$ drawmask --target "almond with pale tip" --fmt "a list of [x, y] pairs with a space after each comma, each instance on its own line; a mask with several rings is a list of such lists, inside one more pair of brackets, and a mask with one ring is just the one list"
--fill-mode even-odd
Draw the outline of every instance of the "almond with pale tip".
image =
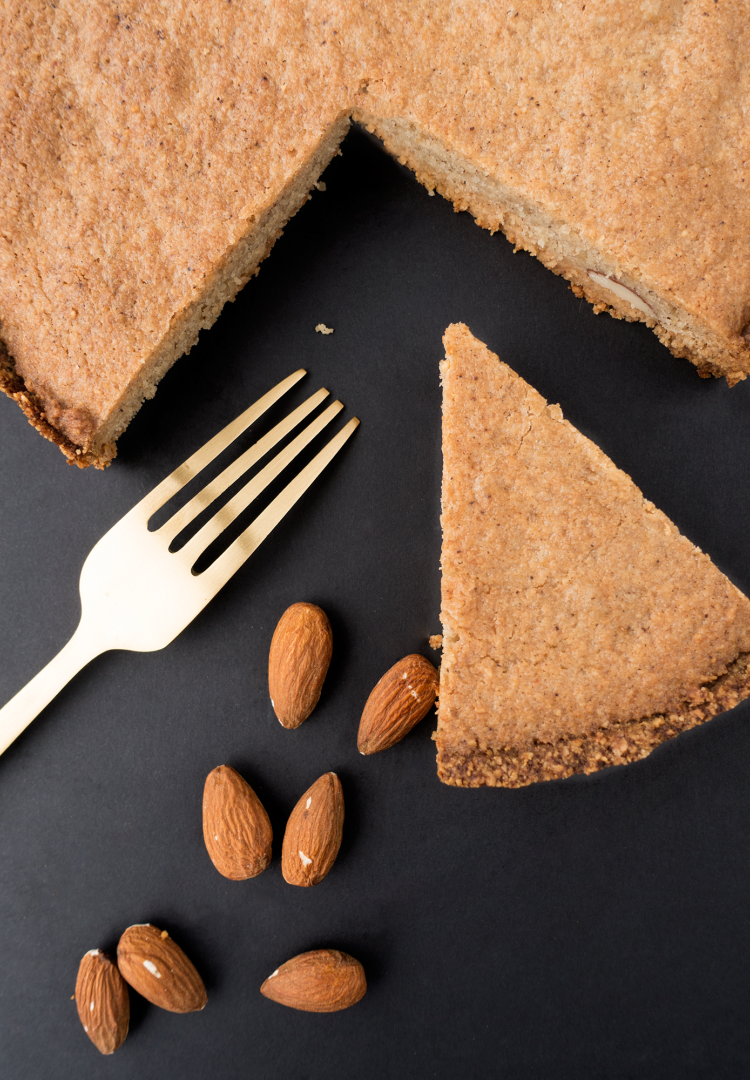
[[202, 980], [196, 969], [180, 947], [170, 938], [168, 933], [150, 924], [135, 924], [124, 931], [118, 944], [117, 953], [118, 966], [123, 977], [131, 987], [153, 1004], [166, 1010], [177, 1013], [185, 1013], [203, 1010], [207, 1001], [207, 994]]
[[347, 954], [333, 949], [321, 949], [298, 955], [285, 963], [269, 976], [261, 986], [261, 993], [270, 1000], [297, 1010], [323, 1013], [343, 1010], [357, 1003], [365, 994], [367, 987], [364, 969], [359, 961]]
[[290, 606], [281, 617], [274, 632], [270, 648], [268, 672], [270, 697], [273, 709], [282, 726], [289, 729], [297, 728], [309, 717], [319, 700], [332, 655], [332, 633], [330, 623], [324, 611], [316, 605], [304, 601]]
[[130, 1008], [128, 989], [117, 966], [109, 956], [97, 948], [86, 953], [80, 962], [75, 989], [75, 998], [78, 1014], [84, 1029], [90, 1040], [103, 1055], [110, 1055], [121, 1046], [127, 1035], [129, 1026]]
[[341, 845], [344, 816], [344, 802], [342, 786], [336, 773], [330, 772], [320, 777], [304, 794], [293, 809], [287, 824], [282, 845], [282, 874], [289, 884], [309, 887], [317, 884], [325, 878], [334, 864]]
[[374, 687], [365, 705], [360, 722], [357, 745], [360, 752], [364, 755], [374, 754], [395, 745], [424, 717], [433, 705], [438, 693], [439, 675], [434, 666], [424, 657], [419, 654], [410, 654], [393, 665]]

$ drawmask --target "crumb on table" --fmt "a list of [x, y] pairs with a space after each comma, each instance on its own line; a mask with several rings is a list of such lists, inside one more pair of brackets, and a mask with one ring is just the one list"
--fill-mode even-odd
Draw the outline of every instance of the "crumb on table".
[[333, 328], [327, 327], [324, 323], [320, 323], [315, 326], [315, 331], [320, 333], [324, 335], [328, 335], [334, 332]]

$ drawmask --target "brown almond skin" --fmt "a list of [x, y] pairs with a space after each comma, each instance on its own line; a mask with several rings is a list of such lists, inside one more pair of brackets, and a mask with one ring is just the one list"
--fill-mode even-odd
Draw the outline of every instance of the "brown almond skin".
[[344, 815], [344, 802], [341, 784], [336, 774], [329, 772], [320, 777], [304, 794], [294, 808], [287, 823], [282, 846], [282, 874], [289, 884], [308, 887], [315, 885], [324, 879], [334, 864], [341, 844]]
[[216, 869], [224, 876], [232, 880], [243, 880], [259, 875], [270, 864], [272, 852], [272, 827], [266, 811], [252, 788], [236, 770], [226, 764], [212, 770], [205, 781], [203, 801], [203, 834], [208, 853]]
[[332, 634], [329, 620], [321, 608], [313, 604], [302, 602], [291, 605], [283, 614], [273, 635], [269, 656], [269, 691], [274, 711], [282, 726], [289, 729], [297, 728], [309, 717], [319, 700], [332, 655]]
[[439, 679], [437, 670], [426, 658], [418, 654], [410, 654], [398, 662], [381, 678], [372, 691], [365, 705], [360, 722], [357, 745], [360, 752], [365, 755], [373, 754], [389, 748], [401, 740], [427, 713], [433, 705], [437, 696]]
[[99, 1051], [105, 1055], [110, 1055], [121, 1046], [128, 1032], [130, 1012], [128, 988], [116, 965], [108, 955], [97, 949], [86, 953], [80, 962], [75, 989], [75, 997], [78, 1014], [86, 1034]]
[[261, 993], [271, 1000], [295, 1009], [311, 1012], [334, 1012], [350, 1007], [363, 997], [367, 989], [364, 969], [356, 959], [338, 950], [322, 949], [301, 954], [286, 962], [261, 985]]
[[[130, 926], [121, 936], [117, 951], [118, 966], [123, 977], [131, 987], [153, 1004], [170, 1012], [183, 1013], [202, 1010], [207, 1003], [207, 994], [201, 978], [193, 965], [180, 948], [166, 933], [149, 924]], [[158, 974], [149, 969], [152, 964]]]

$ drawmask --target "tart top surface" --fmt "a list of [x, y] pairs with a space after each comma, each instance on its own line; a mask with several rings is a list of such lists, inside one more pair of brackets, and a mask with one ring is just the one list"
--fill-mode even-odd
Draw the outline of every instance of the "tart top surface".
[[381, 117], [400, 117], [546, 212], [549, 218], [615, 259], [615, 267], [679, 303], [744, 357], [750, 317], [750, 22], [744, 0], [647, 0], [637, 5], [611, 0], [568, 5], [529, 0], [505, 9], [479, 0], [353, 3], [326, 0], [189, 4], [142, 0], [128, 9], [77, 0], [17, 0], [0, 11], [3, 93], [0, 97], [0, 322], [0, 332], [20, 378], [38, 399], [52, 424], [83, 446], [116, 408], [131, 382], [190, 307], [209, 292], [216, 269], [242, 237], [259, 226], [338, 119], [356, 107]]
[[750, 602], [640, 491], [635, 484], [537, 392], [459, 324], [449, 327], [445, 337], [443, 429], [442, 582], [443, 660], [441, 671], [439, 736], [517, 746], [589, 733], [613, 721], [643, 718], [678, 706], [750, 647]]

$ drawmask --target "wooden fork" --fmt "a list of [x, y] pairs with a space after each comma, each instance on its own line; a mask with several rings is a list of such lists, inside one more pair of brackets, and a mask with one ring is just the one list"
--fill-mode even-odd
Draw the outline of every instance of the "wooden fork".
[[168, 645], [195, 617], [251, 555], [327, 465], [360, 423], [352, 418], [205, 571], [195, 573], [195, 561], [226, 528], [344, 407], [336, 400], [251, 479], [175, 553], [169, 547], [183, 529], [320, 404], [329, 392], [321, 388], [233, 462], [154, 532], [147, 529], [149, 518], [307, 373], [301, 369], [279, 383], [184, 462], [119, 521], [94, 547], [84, 563], [80, 580], [82, 611], [80, 622], [71, 639], [46, 667], [0, 710], [0, 754], [91, 659], [108, 650], [155, 651]]

